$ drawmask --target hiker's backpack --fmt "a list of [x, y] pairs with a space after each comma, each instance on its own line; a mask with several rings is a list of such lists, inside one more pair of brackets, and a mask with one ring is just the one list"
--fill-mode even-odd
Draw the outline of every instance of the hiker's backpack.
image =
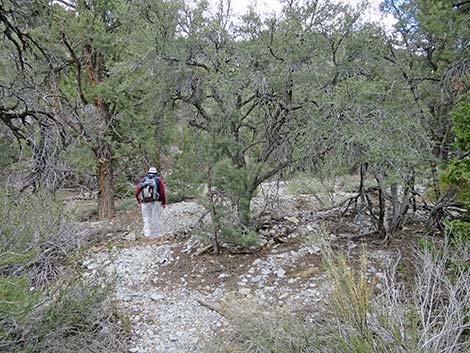
[[140, 200], [145, 203], [159, 201], [160, 199], [160, 182], [158, 177], [151, 177], [147, 175], [142, 179], [140, 188], [139, 197]]

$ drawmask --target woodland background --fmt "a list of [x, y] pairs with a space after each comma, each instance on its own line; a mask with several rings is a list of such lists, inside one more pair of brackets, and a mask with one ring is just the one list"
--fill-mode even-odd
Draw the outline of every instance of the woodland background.
[[[393, 30], [362, 20], [367, 3], [354, 7], [326, 0], [284, 1], [282, 13], [262, 17], [250, 6], [239, 19], [232, 16], [229, 3], [222, 2], [212, 11], [206, 1], [94, 0], [0, 0], [0, 150], [1, 206], [0, 247], [0, 347], [6, 351], [48, 351], [66, 330], [69, 335], [97, 335], [96, 322], [107, 322], [110, 341], [104, 340], [116, 352], [126, 345], [111, 334], [124, 337], [123, 320], [105, 299], [107, 294], [98, 286], [83, 297], [83, 284], [74, 277], [73, 260], [83, 251], [85, 238], [75, 223], [84, 219], [112, 219], [121, 208], [132, 207], [135, 184], [150, 166], [156, 165], [167, 185], [170, 203], [196, 197], [205, 206], [210, 219], [204, 232], [215, 254], [219, 253], [222, 240], [241, 246], [256, 244], [259, 238], [251, 202], [265, 182], [299, 179], [322, 181], [327, 189], [343, 176], [356, 175], [355, 195], [343, 205], [371, 219], [375, 234], [389, 242], [401, 231], [410, 213], [424, 210], [426, 233], [442, 241], [446, 250], [434, 250], [436, 254], [464, 254], [469, 242], [470, 160], [469, 43], [470, 1], [385, 0], [380, 8], [397, 19]], [[71, 193], [95, 197], [97, 205], [85, 216], [67, 215], [61, 202]], [[454, 349], [434, 351], [457, 352], [468, 337], [468, 304], [463, 305]], [[468, 255], [462, 262], [446, 262], [459, 270], [463, 284], [455, 298], [468, 294]], [[301, 191], [315, 193], [306, 182]]]

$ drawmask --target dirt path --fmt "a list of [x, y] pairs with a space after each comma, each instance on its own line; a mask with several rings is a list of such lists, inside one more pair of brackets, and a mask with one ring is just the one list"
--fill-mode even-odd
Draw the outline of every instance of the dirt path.
[[142, 225], [139, 209], [121, 213], [113, 225], [120, 233], [118, 246], [99, 250], [83, 264], [91, 277], [102, 270], [109, 276], [116, 276], [115, 300], [129, 315], [132, 328], [131, 352], [147, 353], [168, 352], [203, 352], [204, 338], [210, 338], [211, 333], [225, 330], [230, 323], [223, 315], [201, 304], [201, 301], [218, 305], [233, 306], [240, 302], [261, 306], [283, 307], [294, 310], [306, 307], [315, 308], [323, 299], [328, 288], [321, 266], [321, 256], [316, 235], [321, 227], [318, 215], [304, 207], [295, 207], [295, 200], [291, 199], [290, 207], [282, 208], [287, 211], [277, 222], [264, 226], [261, 232], [268, 242], [263, 249], [252, 254], [232, 254], [227, 251], [216, 257], [206, 253], [196, 256], [190, 245], [194, 243], [195, 237], [190, 237], [191, 231], [203, 213], [203, 208], [194, 202], [185, 202], [169, 205], [164, 211], [162, 217], [163, 236], [159, 239], [139, 239]]

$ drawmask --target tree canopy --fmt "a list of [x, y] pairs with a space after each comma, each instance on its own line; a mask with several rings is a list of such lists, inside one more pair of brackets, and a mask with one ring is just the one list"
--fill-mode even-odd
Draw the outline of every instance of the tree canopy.
[[278, 175], [306, 171], [314, 175], [337, 175], [361, 168], [376, 181], [384, 200], [393, 199], [395, 226], [387, 225], [385, 200], [376, 219], [382, 232], [398, 227], [409, 206], [408, 200], [398, 201], [398, 187], [414, 192], [415, 178], [434, 177], [434, 191], [437, 199], [441, 192], [437, 176], [448, 162], [466, 153], [464, 121], [468, 116], [464, 108], [452, 113], [457, 105], [465, 107], [468, 101], [468, 4], [426, 0], [384, 1], [382, 9], [395, 17], [397, 21], [392, 32], [362, 19], [366, 4], [353, 7], [331, 1], [283, 2], [282, 13], [262, 17], [250, 6], [244, 15], [234, 19], [229, 2], [222, 2], [213, 10], [206, 1], [150, 1], [98, 0], [36, 1], [6, 0], [0, 6], [1, 55], [0, 78], [2, 135], [18, 144], [6, 152], [1, 162], [6, 168], [16, 166], [25, 171], [21, 189], [48, 187], [52, 192], [64, 186], [89, 183], [97, 185], [99, 218], [114, 217], [116, 196], [129, 195], [137, 178], [151, 164], [157, 164], [164, 173], [175, 175], [174, 186], [208, 183], [215, 227], [234, 227], [242, 232], [253, 226], [250, 204], [260, 185]]

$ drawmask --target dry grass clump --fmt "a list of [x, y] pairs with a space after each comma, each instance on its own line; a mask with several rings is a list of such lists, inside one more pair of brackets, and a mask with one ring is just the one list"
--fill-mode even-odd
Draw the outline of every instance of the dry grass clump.
[[103, 353], [128, 352], [129, 324], [126, 317], [122, 316], [110, 300], [110, 291], [113, 286], [94, 285], [90, 288], [90, 283], [79, 280], [63, 288], [51, 304], [46, 307], [36, 318], [39, 322], [41, 328], [40, 333], [47, 333], [41, 343], [41, 352], [50, 353], [98, 352]]
[[231, 324], [231, 329], [216, 337], [213, 341], [209, 342], [203, 351], [210, 353], [244, 353], [248, 352], [253, 353], [285, 353], [290, 352], [295, 353], [308, 352], [312, 352], [314, 336], [313, 326], [309, 324], [307, 319], [299, 313], [295, 314], [281, 309], [275, 311], [260, 307], [253, 303], [242, 303], [242, 305], [231, 303], [228, 311]]
[[350, 263], [345, 255], [336, 256], [325, 249], [325, 261], [332, 290], [322, 310], [322, 314], [314, 317], [302, 317], [291, 312], [277, 311], [269, 312], [254, 310], [233, 316], [231, 330], [217, 338], [216, 343], [211, 344], [209, 352], [231, 353], [248, 352], [268, 352], [273, 353], [306, 352], [383, 353], [391, 352], [414, 353], [461, 353], [470, 352], [470, 274], [467, 261], [469, 257], [463, 255], [461, 264], [455, 264], [455, 253], [461, 251], [455, 248], [451, 249], [444, 248], [439, 251], [426, 248], [419, 252], [416, 265], [417, 269], [414, 283], [408, 284], [399, 281], [398, 269], [401, 259], [399, 255], [390, 260], [382, 280], [373, 281], [375, 275], [367, 274], [367, 260], [364, 256], [358, 269]]
[[0, 194], [0, 217], [2, 221], [0, 228], [0, 274], [5, 277], [11, 276], [16, 277], [22, 274], [27, 274], [34, 287], [45, 287], [50, 281], [54, 281], [59, 275], [64, 275], [64, 270], [68, 258], [85, 240], [85, 234], [70, 224], [63, 213], [62, 205], [52, 199], [50, 195], [42, 194], [33, 196], [21, 195], [13, 195], [5, 192]]
[[[109, 299], [112, 286], [91, 284], [82, 280], [72, 279], [62, 284], [50, 296], [46, 293], [28, 293], [27, 288], [20, 291], [15, 307], [20, 310], [11, 313], [5, 305], [0, 306], [0, 312], [2, 316], [0, 320], [0, 351], [10, 352], [51, 353], [70, 353], [75, 352], [112, 353], [127, 352], [128, 347], [129, 329], [127, 318], [121, 315]], [[30, 303], [34, 304], [28, 306], [19, 304]]]
[[120, 315], [109, 299], [113, 284], [97, 283], [83, 280], [80, 271], [74, 264], [79, 257], [81, 245], [88, 240], [86, 235], [70, 224], [62, 211], [62, 206], [47, 195], [24, 196], [16, 197], [3, 191], [0, 195], [0, 216], [2, 220], [0, 227], [0, 351], [11, 352], [55, 352], [126, 352], [128, 337], [126, 330], [126, 319]]

